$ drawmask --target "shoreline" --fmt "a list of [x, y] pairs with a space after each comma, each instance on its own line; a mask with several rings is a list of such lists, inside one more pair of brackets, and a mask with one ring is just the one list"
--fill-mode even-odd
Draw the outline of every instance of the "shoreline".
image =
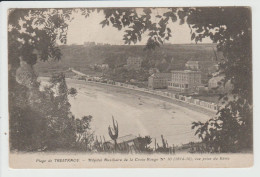
[[[88, 81], [79, 80], [68, 78], [66, 78], [67, 81], [72, 83], [81, 85], [82, 84], [87, 84], [95, 86], [99, 86], [103, 88], [114, 88], [120, 90], [127, 90], [132, 93], [137, 93], [142, 95], [143, 96], [150, 97], [173, 104], [183, 107], [184, 107], [190, 110], [194, 111], [210, 116], [215, 116], [217, 112], [209, 110], [202, 107], [197, 106], [192, 104], [187, 103], [180, 100], [169, 98], [164, 96], [151, 93], [140, 90], [119, 86], [110, 84], [106, 84], [98, 82]], [[38, 78], [42, 78], [44, 77], [40, 77]]]

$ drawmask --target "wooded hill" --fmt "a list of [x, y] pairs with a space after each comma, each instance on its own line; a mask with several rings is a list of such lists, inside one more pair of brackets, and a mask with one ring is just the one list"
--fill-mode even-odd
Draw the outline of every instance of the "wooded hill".
[[[126, 64], [126, 59], [130, 56], [139, 56], [145, 60], [150, 61], [156, 66], [161, 67], [160, 69], [164, 71], [174, 69], [184, 69], [185, 63], [189, 60], [194, 60], [208, 62], [216, 59], [214, 52], [216, 49], [216, 44], [166, 44], [160, 47], [159, 47], [154, 50], [145, 50], [145, 45], [99, 45], [88, 46], [80, 45], [66, 45], [60, 46], [61, 51], [62, 55], [62, 59], [59, 61], [38, 62], [35, 66], [36, 71], [40, 74], [48, 72], [49, 73], [55, 71], [62, 71], [66, 70], [70, 67], [80, 69], [88, 67], [90, 65], [107, 63], [111, 65], [121, 65]], [[167, 68], [163, 67], [167, 66]]]

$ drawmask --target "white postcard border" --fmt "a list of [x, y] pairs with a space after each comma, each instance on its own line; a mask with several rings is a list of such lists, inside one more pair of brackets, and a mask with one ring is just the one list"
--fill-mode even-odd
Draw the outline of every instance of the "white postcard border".
[[[151, 177], [166, 176], [199, 176], [210, 175], [211, 177], [220, 176], [234, 176], [238, 177], [243, 176], [255, 176], [259, 175], [260, 164], [259, 157], [259, 151], [260, 147], [259, 138], [260, 131], [258, 127], [260, 122], [258, 118], [260, 115], [260, 94], [258, 91], [260, 87], [258, 76], [260, 76], [260, 51], [258, 45], [260, 38], [259, 31], [260, 33], [260, 26], [259, 21], [260, 13], [259, 2], [251, 0], [207, 0], [209, 1], [201, 0], [177, 0], [173, 1], [122, 1], [118, 2], [112, 1], [84, 2], [80, 1], [78, 2], [72, 1], [68, 2], [48, 2], [44, 1], [40, 2], [1, 2], [1, 7], [0, 11], [1, 15], [1, 48], [0, 53], [1, 57], [0, 64], [0, 99], [0, 106], [1, 126], [0, 130], [1, 136], [0, 135], [1, 144], [0, 148], [1, 166], [0, 174], [4, 177], [18, 176], [21, 177], [35, 176], [39, 177], [48, 176], [61, 176], [65, 177], [74, 176], [114, 176], [118, 177], [123, 175], [128, 177], [137, 176], [147, 176]], [[87, 7], [123, 7], [127, 6], [136, 7], [141, 7], [148, 6], [155, 7], [178, 6], [252, 6], [253, 34], [253, 50], [254, 96], [254, 155], [255, 159], [253, 168], [231, 169], [213, 169], [209, 168], [205, 169], [127, 169], [87, 169], [81, 170], [77, 169], [55, 170], [27, 170], [29, 169], [16, 170], [10, 169], [8, 165], [8, 116], [8, 112], [7, 63], [7, 16], [6, 12], [8, 8], [12, 8], [17, 7], [21, 8], [36, 7]]]

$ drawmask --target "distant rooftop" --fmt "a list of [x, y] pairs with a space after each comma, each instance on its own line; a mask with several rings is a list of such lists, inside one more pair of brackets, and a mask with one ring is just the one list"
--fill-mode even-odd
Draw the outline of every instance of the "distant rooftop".
[[142, 58], [138, 56], [139, 57], [135, 57], [131, 56], [132, 57], [128, 57], [127, 60], [134, 60], [139, 59], [137, 60], [142, 60]]
[[197, 71], [187, 70], [174, 70], [170, 72], [173, 73], [201, 73], [201, 71]]
[[171, 73], [155, 73], [150, 76], [151, 77], [157, 78], [164, 77], [170, 77], [171, 75]]
[[[120, 137], [117, 139], [117, 143], [121, 143], [131, 141], [137, 138], [137, 136], [130, 134], [128, 135], [127, 135]], [[111, 143], [114, 143], [114, 141], [112, 140], [108, 141]]]
[[200, 62], [198, 61], [189, 60], [188, 62], [187, 60], [187, 64], [198, 64]]

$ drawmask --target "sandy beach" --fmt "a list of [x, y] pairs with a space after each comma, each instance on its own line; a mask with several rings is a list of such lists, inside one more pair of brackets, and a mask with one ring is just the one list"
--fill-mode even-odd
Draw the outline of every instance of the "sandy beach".
[[150, 95], [146, 95], [139, 92], [123, 88], [92, 83], [87, 83], [83, 81], [75, 81], [71, 79], [67, 79], [68, 87], [73, 87], [77, 89], [78, 93], [75, 98], [70, 98], [71, 110], [74, 115], [79, 118], [85, 115], [93, 115], [93, 120], [91, 124], [96, 136], [104, 136], [106, 140], [110, 140], [108, 133], [108, 126], [112, 124], [112, 115], [118, 121], [119, 127], [119, 137], [124, 136], [129, 134], [145, 136], [148, 135], [157, 140], [160, 146], [161, 144], [161, 140], [160, 136], [163, 135], [166, 139], [169, 145], [179, 145], [193, 141], [198, 141], [198, 138], [194, 134], [194, 130], [191, 130], [191, 123], [194, 121], [205, 121], [211, 117], [206, 114], [159, 99]]

